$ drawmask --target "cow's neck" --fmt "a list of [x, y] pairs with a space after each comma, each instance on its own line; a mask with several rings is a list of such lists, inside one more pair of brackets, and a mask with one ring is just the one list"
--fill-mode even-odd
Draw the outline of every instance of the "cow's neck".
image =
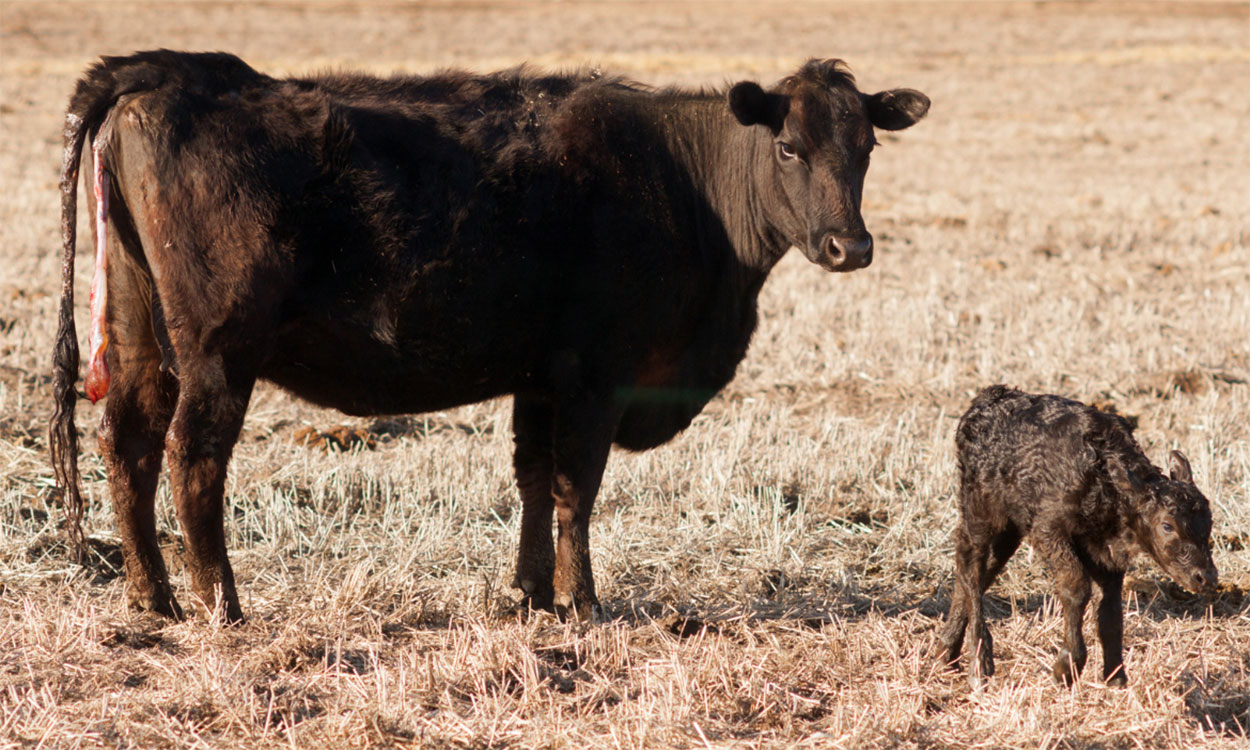
[[769, 223], [769, 201], [776, 198], [762, 189], [760, 174], [770, 174], [771, 141], [765, 129], [744, 127], [733, 119], [723, 97], [681, 101], [666, 121], [668, 148], [689, 179], [707, 214], [698, 218], [695, 230], [701, 257], [717, 259], [704, 268], [717, 271], [708, 279], [705, 313], [687, 345], [683, 383], [716, 391], [729, 381], [745, 353], [757, 322], [757, 297], [769, 273], [791, 243]]
[[693, 186], [706, 200], [744, 273], [750, 277], [758, 274], [761, 281], [789, 247], [790, 241], [769, 222], [769, 217], [775, 213], [777, 196], [771, 182], [772, 139], [764, 127], [743, 127], [732, 117], [724, 98], [701, 98], [686, 102], [673, 113], [667, 134], [671, 151], [693, 181]]

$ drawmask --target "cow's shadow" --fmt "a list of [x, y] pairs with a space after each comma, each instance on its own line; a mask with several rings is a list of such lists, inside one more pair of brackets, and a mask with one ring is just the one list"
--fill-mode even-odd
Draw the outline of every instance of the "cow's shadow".
[[[931, 591], [919, 591], [870, 584], [855, 588], [822, 592], [810, 590], [756, 597], [747, 602], [733, 601], [728, 596], [721, 602], [677, 603], [641, 586], [632, 586], [619, 597], [603, 601], [605, 618], [627, 622], [659, 621], [698, 622], [714, 628], [719, 622], [748, 622], [791, 621], [810, 628], [838, 622], [856, 622], [872, 617], [896, 618], [915, 615], [941, 622], [950, 608], [951, 582], [947, 580]], [[1212, 597], [1189, 593], [1169, 580], [1137, 579], [1125, 588], [1124, 611], [1158, 622], [1169, 620], [1234, 619], [1250, 615], [1250, 594], [1235, 584], [1226, 584]], [[1051, 592], [1037, 591], [1021, 596], [997, 595], [991, 590], [983, 600], [987, 619], [993, 621], [1022, 616], [1059, 616], [1059, 604]], [[1098, 594], [1096, 588], [1089, 612], [1096, 606]], [[687, 632], [692, 626], [683, 624], [674, 627]]]

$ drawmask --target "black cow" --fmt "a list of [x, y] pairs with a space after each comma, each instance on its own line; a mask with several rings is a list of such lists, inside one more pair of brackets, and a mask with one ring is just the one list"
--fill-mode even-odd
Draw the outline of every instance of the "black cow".
[[97, 267], [87, 392], [108, 399], [99, 435], [123, 544], [131, 605], [180, 617], [156, 540], [153, 503], [164, 448], [196, 596], [234, 621], [242, 618], [224, 539], [222, 494], [227, 465], [256, 379], [265, 378], [305, 399], [358, 415], [436, 410], [508, 394], [514, 395], [515, 468], [523, 509], [515, 582], [531, 605], [585, 618], [598, 607], [590, 568], [588, 522], [611, 444], [640, 451], [670, 440], [732, 376], [756, 324], [757, 295], [771, 268], [792, 244], [827, 271], [853, 271], [871, 263], [874, 246], [860, 215], [862, 187], [876, 128], [906, 129], [926, 113], [926, 96], [906, 89], [863, 95], [840, 61], [812, 61], [768, 90], [746, 81], [721, 94], [655, 89], [595, 74], [543, 75], [520, 69], [486, 75], [457, 72], [385, 79], [347, 74], [275, 80], [228, 54], [189, 54], [161, 50], [102, 60], [79, 81], [68, 110], [63, 181], [64, 283], [55, 358], [54, 462], [78, 544], [82, 544], [73, 414], [78, 363], [71, 288], [78, 167], [86, 140], [98, 194]]

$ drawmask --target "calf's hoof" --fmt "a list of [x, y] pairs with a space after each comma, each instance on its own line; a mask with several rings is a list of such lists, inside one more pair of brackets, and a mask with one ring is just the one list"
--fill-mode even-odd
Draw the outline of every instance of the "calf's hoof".
[[978, 630], [970, 630], [970, 635], [968, 639], [969, 653], [969, 675], [975, 686], [981, 679], [993, 676], [995, 672], [995, 666], [993, 654], [993, 639], [988, 628], [983, 626]]
[[937, 659], [939, 666], [945, 671], [954, 673], [961, 670], [959, 654], [951, 654], [948, 649], [944, 648], [938, 651]]
[[960, 654], [962, 649], [962, 643], [956, 644], [954, 638], [948, 636], [944, 636], [939, 639], [938, 647], [936, 651], [936, 658], [940, 664], [949, 671], [958, 671]]
[[1117, 668], [1105, 677], [1106, 684], [1110, 687], [1122, 688], [1127, 686], [1127, 678], [1123, 666]]
[[983, 685], [985, 680], [994, 675], [995, 667], [992, 652], [987, 648], [981, 653], [971, 658], [969, 668], [969, 681], [973, 690], [979, 690]]
[[978, 673], [985, 678], [992, 677], [995, 673], [995, 663], [992, 654], [986, 652], [979, 660], [979, 665]]
[[1070, 653], [1065, 648], [1055, 660], [1052, 669], [1052, 676], [1056, 682], [1067, 687], [1071, 687], [1076, 681], [1080, 672], [1080, 666], [1073, 663]]

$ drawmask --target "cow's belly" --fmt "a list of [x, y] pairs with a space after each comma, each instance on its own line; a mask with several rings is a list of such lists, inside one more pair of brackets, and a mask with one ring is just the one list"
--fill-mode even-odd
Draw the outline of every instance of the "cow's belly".
[[519, 361], [516, 347], [494, 347], [489, 339], [476, 344], [471, 336], [434, 335], [397, 342], [381, 340], [368, 331], [325, 322], [289, 327], [280, 332], [260, 375], [307, 401], [355, 415], [414, 413], [449, 408], [510, 393], [526, 386], [532, 369]]

